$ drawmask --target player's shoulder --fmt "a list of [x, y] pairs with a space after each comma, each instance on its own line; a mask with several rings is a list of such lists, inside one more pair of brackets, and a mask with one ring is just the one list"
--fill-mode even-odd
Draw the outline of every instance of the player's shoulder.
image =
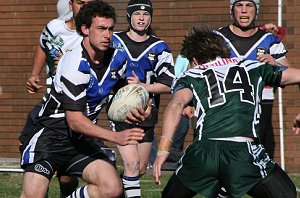
[[149, 38], [144, 42], [147, 42], [149, 46], [152, 46], [153, 48], [160, 49], [162, 51], [166, 51], [164, 50], [170, 51], [170, 49], [168, 45], [165, 41], [154, 35], [149, 35]]
[[70, 67], [71, 64], [71, 67], [75, 68], [79, 65], [82, 58], [83, 50], [82, 46], [80, 45], [78, 45], [78, 46], [74, 48], [70, 51], [66, 52], [61, 58], [62, 59], [58, 62], [62, 65], [70, 65], [67, 67]]
[[120, 41], [125, 39], [126, 36], [127, 38], [126, 32], [122, 31], [116, 31], [118, 32], [114, 32], [112, 38], [114, 42], [118, 41], [119, 43]]
[[273, 34], [265, 31], [260, 28], [258, 28], [257, 34], [256, 32], [257, 37], [262, 38], [264, 38], [264, 40], [267, 40], [271, 42], [275, 42], [277, 43], [282, 42]]
[[221, 27], [214, 31], [216, 34], [227, 35], [231, 33], [229, 26], [223, 26], [225, 27]]
[[55, 30], [63, 28], [65, 28], [66, 24], [65, 25], [65, 21], [57, 19], [52, 19], [54, 20], [49, 21], [46, 26], [48, 29]]

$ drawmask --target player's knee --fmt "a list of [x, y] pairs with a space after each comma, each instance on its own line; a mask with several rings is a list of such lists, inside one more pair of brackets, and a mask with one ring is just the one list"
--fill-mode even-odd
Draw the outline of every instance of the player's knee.
[[61, 195], [65, 196], [66, 197], [74, 191], [75, 191], [78, 186], [79, 181], [78, 181], [77, 177], [73, 176], [61, 176], [58, 178], [60, 187]]
[[20, 198], [33, 198], [31, 197], [39, 198], [43, 198], [45, 197], [45, 193], [41, 191], [35, 190], [31, 188], [32, 189], [23, 189], [23, 191], [21, 193]]
[[76, 185], [78, 184], [78, 181], [77, 177], [73, 176], [60, 176], [58, 179], [60, 184], [63, 185], [77, 184]]
[[102, 195], [101, 197], [120, 197], [122, 195], [123, 191], [123, 186], [120, 180], [118, 179], [110, 179], [100, 184], [97, 188], [98, 193], [95, 194]]
[[124, 163], [125, 171], [130, 173], [131, 174], [138, 173], [140, 172], [139, 168], [140, 170], [140, 164], [139, 160], [133, 160], [129, 161], [124, 161]]

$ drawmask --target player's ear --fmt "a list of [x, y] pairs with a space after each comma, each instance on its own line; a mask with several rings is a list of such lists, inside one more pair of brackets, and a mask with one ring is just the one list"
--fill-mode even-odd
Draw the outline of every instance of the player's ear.
[[193, 58], [191, 62], [190, 63], [190, 64], [192, 68], [199, 65], [196, 59], [197, 58]]
[[87, 36], [89, 35], [89, 27], [88, 29], [87, 25], [83, 24], [81, 27], [81, 30], [84, 35]]
[[73, 11], [73, 1], [71, 0], [69, 0], [69, 7], [70, 11]]

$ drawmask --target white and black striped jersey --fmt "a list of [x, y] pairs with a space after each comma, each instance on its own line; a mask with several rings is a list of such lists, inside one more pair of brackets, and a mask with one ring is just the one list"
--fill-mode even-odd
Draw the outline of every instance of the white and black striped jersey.
[[52, 58], [59, 57], [59, 53], [65, 54], [66, 52], [70, 51], [80, 44], [82, 40], [82, 36], [77, 33], [76, 30], [72, 30], [67, 27], [66, 23], [62, 20], [54, 19], [49, 22], [46, 26], [42, 32], [40, 36], [40, 45], [45, 52], [46, 56], [46, 65], [47, 79], [46, 83], [47, 87], [47, 92], [44, 98], [45, 101], [49, 93], [51, 85], [56, 71], [56, 67], [55, 62]]
[[[55, 130], [55, 128], [66, 128], [65, 111], [67, 110], [76, 111], [80, 111], [95, 123], [99, 113], [108, 100], [106, 99], [126, 69], [120, 64], [110, 64], [113, 56], [118, 52], [110, 47], [106, 52], [100, 64], [93, 64], [85, 49], [82, 44], [70, 52], [66, 53], [60, 60], [48, 100], [44, 104], [39, 114], [39, 122], [43, 125], [51, 129]], [[64, 132], [66, 130], [58, 130]]]

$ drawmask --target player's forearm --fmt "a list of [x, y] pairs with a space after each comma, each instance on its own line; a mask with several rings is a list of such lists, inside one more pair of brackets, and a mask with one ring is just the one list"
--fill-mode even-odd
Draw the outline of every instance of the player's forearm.
[[39, 45], [37, 46], [36, 47], [33, 59], [33, 66], [31, 74], [33, 76], [39, 76], [40, 73], [45, 64], [46, 56], [45, 52], [42, 49]]
[[161, 94], [165, 93], [169, 93], [171, 92], [171, 88], [166, 85], [160, 83], [148, 84], [144, 84], [143, 82], [142, 86], [145, 87], [146, 90], [150, 93]]
[[67, 111], [66, 114], [68, 125], [72, 130], [78, 133], [94, 138], [110, 141], [114, 143], [117, 143], [116, 136], [115, 138], [116, 133], [101, 127], [95, 124], [80, 112], [77, 112]]
[[288, 60], [287, 59], [287, 58], [283, 58], [277, 61], [276, 62], [280, 65], [284, 66], [288, 66], [289, 68], [290, 64]]
[[162, 136], [164, 136], [172, 140], [173, 136], [180, 121], [182, 110], [183, 112], [183, 106], [177, 103], [170, 102], [167, 106], [164, 112], [163, 118], [162, 131]]
[[300, 69], [297, 69], [290, 67], [289, 68], [283, 71], [281, 82], [281, 85], [285, 85], [300, 84]]
[[161, 135], [158, 147], [157, 156], [162, 156], [167, 157], [169, 153], [170, 148], [173, 142], [173, 136], [176, 130], [178, 124], [180, 120], [182, 109], [179, 104], [173, 103], [171, 101], [167, 106], [165, 110], [163, 118], [162, 135]]

